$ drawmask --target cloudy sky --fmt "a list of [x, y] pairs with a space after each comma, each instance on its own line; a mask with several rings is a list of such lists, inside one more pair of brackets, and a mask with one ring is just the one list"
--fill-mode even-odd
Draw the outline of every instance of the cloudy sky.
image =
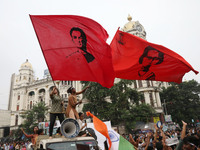
[[[200, 61], [198, 57], [200, 56], [200, 47], [199, 49], [200, 41], [200, 0], [120, 0], [61, 0], [1, 0], [0, 11], [0, 45], [1, 53], [0, 66], [1, 70], [0, 79], [1, 86], [0, 87], [0, 109], [7, 109], [11, 75], [14, 73], [18, 74], [19, 66], [28, 59], [32, 65], [35, 72], [36, 77], [43, 78], [43, 72], [47, 67], [34, 31], [28, 14], [35, 15], [79, 15], [91, 18], [101, 24], [107, 31], [109, 35], [108, 43], [110, 43], [118, 27], [122, 27], [128, 22], [127, 19], [128, 14], [132, 15], [133, 21], [139, 21], [144, 27], [147, 33], [147, 41], [165, 46], [176, 52], [186, 59], [196, 70], [200, 71]], [[200, 82], [200, 77], [192, 72], [188, 72], [184, 77], [183, 80], [189, 80], [194, 79]]]

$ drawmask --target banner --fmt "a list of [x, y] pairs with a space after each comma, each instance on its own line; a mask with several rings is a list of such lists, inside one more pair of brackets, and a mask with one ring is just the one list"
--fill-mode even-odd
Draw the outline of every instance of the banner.
[[176, 53], [169, 49], [163, 46], [151, 43], [143, 39], [131, 34], [118, 30], [115, 35], [111, 43], [113, 63], [114, 70], [117, 78], [133, 80], [151, 80], [171, 82], [181, 83], [183, 75], [191, 70], [198, 75], [198, 71], [194, 70], [192, 66], [182, 57]]
[[103, 86], [109, 88], [113, 86], [115, 76], [112, 63], [111, 48], [106, 42], [108, 35], [105, 29], [98, 23], [91, 19], [84, 17], [80, 16], [68, 15], [30, 15], [31, 20], [43, 53], [45, 59], [51, 75], [53, 80], [58, 80], [73, 81], [77, 80], [82, 81], [91, 81], [100, 83]]

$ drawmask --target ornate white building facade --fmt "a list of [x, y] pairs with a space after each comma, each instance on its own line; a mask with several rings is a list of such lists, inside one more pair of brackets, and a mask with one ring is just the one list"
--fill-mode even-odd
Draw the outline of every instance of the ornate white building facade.
[[[26, 62], [22, 64], [19, 70], [19, 74], [13, 74], [11, 78], [10, 94], [9, 99], [8, 110], [12, 111], [11, 112], [10, 127], [14, 128], [21, 124], [23, 120], [20, 116], [20, 114], [24, 112], [26, 110], [32, 109], [33, 105], [37, 103], [42, 101], [45, 102], [46, 106], [52, 107], [51, 106], [51, 100], [49, 96], [50, 92], [55, 84], [58, 88], [60, 92], [60, 96], [64, 99], [66, 105], [68, 96], [67, 89], [72, 86], [79, 92], [82, 88], [82, 84], [78, 81], [57, 81], [53, 82], [49, 74], [48, 75], [48, 70], [45, 70], [46, 74], [43, 79], [37, 79], [35, 80], [36, 77], [34, 75], [33, 69], [31, 64], [30, 64], [27, 59]], [[83, 106], [81, 105], [77, 108], [79, 112], [80, 111], [81, 111]], [[49, 120], [49, 114], [46, 119]], [[81, 99], [81, 95], [79, 98]]]

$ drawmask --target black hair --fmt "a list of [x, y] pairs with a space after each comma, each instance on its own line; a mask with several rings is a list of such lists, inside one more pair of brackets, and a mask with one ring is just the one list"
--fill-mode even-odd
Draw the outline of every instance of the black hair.
[[185, 137], [183, 140], [183, 143], [186, 144], [192, 143], [193, 144], [197, 147], [199, 146], [199, 143], [198, 138], [197, 138], [194, 136], [187, 136], [189, 137]]
[[82, 47], [79, 49], [83, 49], [81, 50], [86, 51], [87, 50], [86, 47], [87, 40], [86, 35], [83, 30], [77, 27], [73, 27], [70, 31], [70, 35], [72, 38], [72, 32], [75, 31], [79, 31], [81, 34], [82, 39], [83, 37], [82, 42]]
[[79, 117], [84, 113], [80, 112], [78, 113]]
[[75, 88], [71, 87], [69, 89], [68, 87], [67, 93], [72, 93], [72, 89], [73, 89]]
[[38, 129], [37, 134], [40, 135], [43, 133], [43, 129]]
[[143, 60], [143, 58], [147, 56], [149, 51], [152, 50], [154, 50], [158, 52], [158, 57], [159, 61], [155, 64], [158, 65], [156, 64], [161, 64], [163, 62], [164, 58], [164, 53], [161, 52], [154, 48], [150, 46], [147, 46], [144, 50], [143, 54], [142, 55], [139, 59], [139, 63], [142, 64]]
[[157, 142], [156, 145], [157, 150], [163, 150], [163, 147], [162, 142]]
[[153, 147], [152, 146], [148, 146], [147, 149], [148, 150], [153, 150]]
[[60, 93], [57, 87], [55, 86], [53, 86], [52, 89], [53, 91], [53, 88], [57, 88], [56, 89], [58, 93], [59, 96], [60, 94]]

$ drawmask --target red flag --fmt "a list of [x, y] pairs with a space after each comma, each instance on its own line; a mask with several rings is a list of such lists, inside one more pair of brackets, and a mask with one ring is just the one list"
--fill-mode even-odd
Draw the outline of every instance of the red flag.
[[110, 150], [110, 149], [112, 145], [110, 137], [108, 131], [106, 124], [99, 119], [91, 113], [89, 111], [87, 112], [86, 113], [87, 116], [91, 116], [93, 119], [94, 128], [108, 139], [109, 145], [109, 150]]
[[40, 16], [30, 15], [31, 20], [38, 38], [41, 48], [53, 80], [73, 80], [92, 81], [100, 83], [103, 86], [109, 88], [113, 86], [114, 78], [114, 72], [112, 64], [111, 50], [109, 45], [106, 42], [108, 35], [105, 29], [99, 24], [93, 20], [84, 17], [71, 15], [42, 15]]
[[192, 66], [182, 57], [176, 53], [169, 49], [163, 46], [151, 43], [138, 37], [128, 33], [124, 32], [118, 30], [115, 35], [111, 43], [112, 55], [114, 71], [115, 71], [116, 77], [124, 79], [135, 80], [154, 80], [159, 81], [174, 82], [181, 83], [183, 75], [188, 72], [191, 70], [197, 74], [198, 74], [198, 71], [194, 70]]

